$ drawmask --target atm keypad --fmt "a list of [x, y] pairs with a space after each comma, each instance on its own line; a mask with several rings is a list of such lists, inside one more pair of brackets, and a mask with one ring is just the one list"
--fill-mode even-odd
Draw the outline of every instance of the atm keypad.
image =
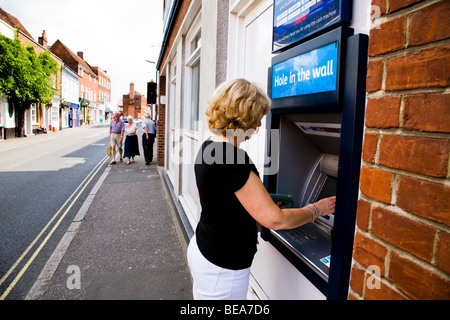
[[286, 234], [294, 241], [299, 244], [299, 245], [304, 243], [307, 241], [312, 240], [316, 238], [313, 231], [308, 225], [304, 225], [304, 226], [294, 229], [287, 231]]

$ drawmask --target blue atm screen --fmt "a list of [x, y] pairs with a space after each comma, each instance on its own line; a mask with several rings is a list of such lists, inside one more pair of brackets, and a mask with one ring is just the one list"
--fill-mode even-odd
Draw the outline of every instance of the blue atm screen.
[[272, 66], [272, 99], [326, 92], [337, 90], [337, 84], [338, 50], [339, 45], [337, 41], [330, 44], [292, 58]]

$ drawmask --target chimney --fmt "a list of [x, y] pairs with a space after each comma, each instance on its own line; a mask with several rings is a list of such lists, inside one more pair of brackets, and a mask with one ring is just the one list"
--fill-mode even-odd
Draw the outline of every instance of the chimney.
[[47, 38], [45, 34], [45, 30], [43, 30], [42, 36], [38, 38], [38, 43], [45, 48], [47, 47]]
[[130, 100], [134, 100], [134, 95], [135, 91], [134, 88], [134, 84], [132, 81], [130, 84], [130, 89], [129, 98]]
[[79, 52], [78, 50], [77, 54], [81, 59], [85, 59], [83, 57], [83, 52]]

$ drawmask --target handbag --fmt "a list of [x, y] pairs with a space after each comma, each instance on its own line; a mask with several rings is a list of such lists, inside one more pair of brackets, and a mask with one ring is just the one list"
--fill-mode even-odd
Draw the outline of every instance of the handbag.
[[112, 150], [113, 146], [112, 145], [108, 145], [107, 150], [107, 152], [108, 156], [112, 156]]

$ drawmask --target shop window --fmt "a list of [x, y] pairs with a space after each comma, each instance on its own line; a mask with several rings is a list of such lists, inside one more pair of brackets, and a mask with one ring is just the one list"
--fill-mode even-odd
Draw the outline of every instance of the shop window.
[[32, 104], [30, 110], [31, 108], [31, 120], [32, 124], [37, 124], [37, 108], [36, 104]]
[[200, 80], [200, 66], [201, 44], [201, 30], [199, 30], [192, 39], [189, 43], [190, 45], [190, 49], [189, 51], [191, 54], [186, 63], [190, 70], [190, 98], [189, 100], [190, 104], [189, 106], [190, 110], [189, 129], [194, 131], [198, 131], [199, 113], [199, 102]]
[[195, 51], [196, 50], [201, 47], [201, 31], [199, 31], [196, 35], [191, 42], [191, 53], [192, 55]]

